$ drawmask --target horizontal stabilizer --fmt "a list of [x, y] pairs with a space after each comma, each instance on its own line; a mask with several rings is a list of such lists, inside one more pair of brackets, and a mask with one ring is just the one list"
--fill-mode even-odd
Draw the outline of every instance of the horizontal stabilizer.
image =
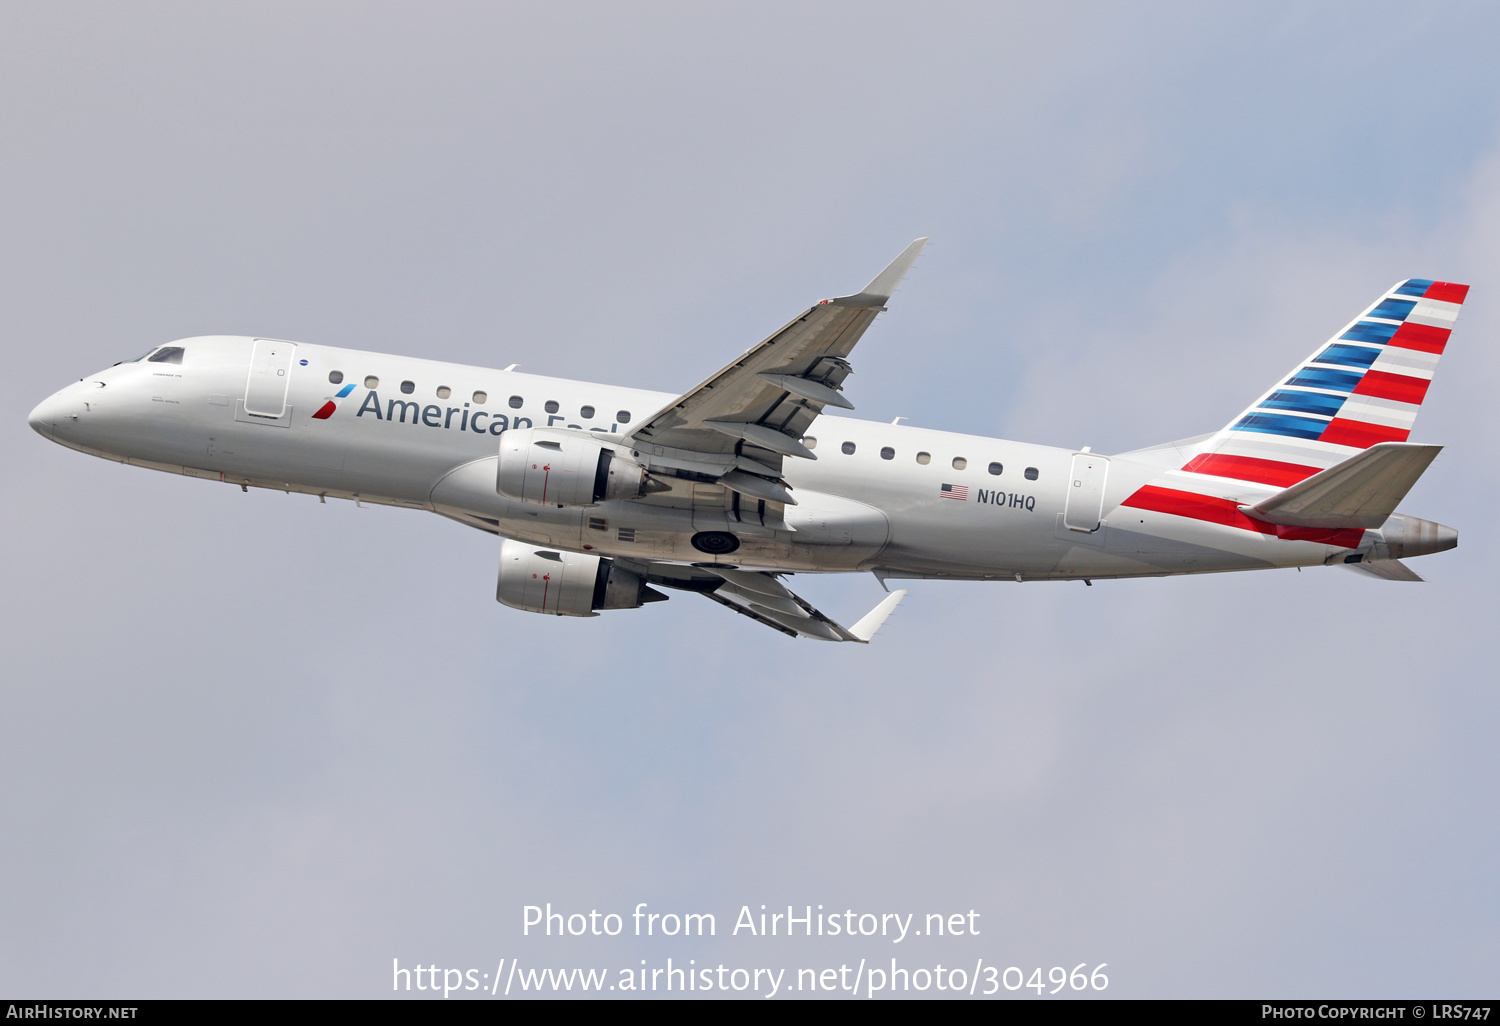
[[1424, 580], [1399, 560], [1387, 559], [1376, 561], [1366, 561], [1338, 564], [1351, 571], [1385, 580], [1408, 582], [1420, 582]]
[[1252, 506], [1239, 507], [1248, 516], [1269, 523], [1298, 527], [1375, 529], [1381, 527], [1443, 447], [1402, 442], [1384, 442], [1372, 446], [1337, 465], [1312, 476]]

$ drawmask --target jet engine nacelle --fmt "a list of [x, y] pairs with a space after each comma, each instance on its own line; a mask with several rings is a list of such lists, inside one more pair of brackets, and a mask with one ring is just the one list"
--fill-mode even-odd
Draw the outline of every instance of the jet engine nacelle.
[[498, 494], [520, 501], [564, 507], [589, 507], [607, 501], [633, 498], [645, 493], [650, 485], [644, 468], [619, 451], [582, 432], [544, 428], [510, 429], [501, 435], [496, 486]]
[[648, 602], [665, 600], [667, 596], [649, 587], [644, 579], [598, 556], [541, 548], [506, 538], [502, 541], [500, 568], [496, 597], [500, 603], [522, 610], [558, 615], [589, 617], [604, 609], [637, 608]]

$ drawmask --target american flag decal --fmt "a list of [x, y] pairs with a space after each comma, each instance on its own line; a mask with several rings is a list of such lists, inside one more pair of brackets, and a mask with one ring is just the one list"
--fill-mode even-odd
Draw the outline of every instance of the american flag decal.
[[959, 500], [966, 501], [968, 496], [968, 486], [948, 484], [941, 484], [940, 497]]

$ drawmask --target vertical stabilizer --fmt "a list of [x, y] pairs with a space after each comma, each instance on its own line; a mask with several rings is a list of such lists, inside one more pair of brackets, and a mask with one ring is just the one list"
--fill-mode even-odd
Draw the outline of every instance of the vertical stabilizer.
[[1406, 442], [1469, 289], [1466, 285], [1411, 278], [1397, 284], [1209, 440], [1181, 469], [1189, 473], [1286, 488], [1340, 463], [1380, 442]]

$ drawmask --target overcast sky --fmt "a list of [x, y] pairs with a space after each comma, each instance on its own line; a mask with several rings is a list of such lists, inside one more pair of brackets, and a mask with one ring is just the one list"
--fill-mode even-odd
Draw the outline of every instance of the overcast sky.
[[[1495, 665], [1496, 315], [1500, 281], [1500, 11], [1487, 4], [566, 4], [65, 4], [0, 5], [0, 307], [10, 372], [0, 378], [5, 534], [0, 591], [0, 995], [383, 997], [393, 962], [492, 972], [502, 956], [536, 967], [698, 964], [818, 968], [898, 957], [902, 965], [1109, 966], [1109, 996], [1492, 996], [1500, 963]], [[864, 416], [1112, 453], [1216, 429], [1390, 285], [1412, 275], [1475, 286], [1412, 437], [1448, 446], [1402, 508], [1461, 530], [1461, 548], [1412, 562], [1428, 584], [1383, 583], [1331, 568], [1109, 583], [917, 584], [870, 647], [792, 641], [691, 596], [586, 621], [530, 615], [495, 604], [496, 540], [432, 515], [225, 487], [107, 463], [48, 443], [25, 426], [32, 405], [66, 383], [165, 340], [205, 333], [257, 334], [675, 391], [688, 388], [816, 299], [855, 290], [919, 234], [935, 240], [857, 351], [849, 393]], [[979, 937], [755, 939], [727, 935], [742, 904], [863, 912], [978, 912]], [[714, 940], [522, 938], [522, 906], [550, 902], [561, 910], [714, 912]], [[883, 595], [870, 577], [795, 580], [830, 615], [852, 622]]]

